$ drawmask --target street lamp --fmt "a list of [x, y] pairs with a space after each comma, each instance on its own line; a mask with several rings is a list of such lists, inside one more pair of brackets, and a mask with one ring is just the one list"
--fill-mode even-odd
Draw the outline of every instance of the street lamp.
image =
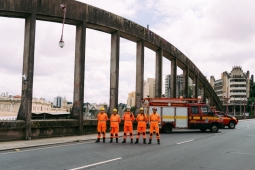
[[63, 12], [63, 20], [62, 31], [61, 38], [59, 42], [59, 46], [62, 48], [63, 48], [65, 44], [64, 45], [63, 36], [64, 24], [65, 20], [66, 10], [66, 5], [62, 4], [60, 4], [60, 8]]

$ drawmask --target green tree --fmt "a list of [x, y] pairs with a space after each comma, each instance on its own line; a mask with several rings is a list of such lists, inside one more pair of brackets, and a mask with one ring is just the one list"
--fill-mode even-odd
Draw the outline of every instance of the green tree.
[[[191, 98], [193, 94], [193, 91], [192, 86], [188, 86], [188, 96], [184, 97], [187, 98]], [[179, 96], [183, 96], [183, 90], [181, 90]]]
[[250, 95], [250, 97], [255, 97], [255, 84], [253, 84], [251, 88]]

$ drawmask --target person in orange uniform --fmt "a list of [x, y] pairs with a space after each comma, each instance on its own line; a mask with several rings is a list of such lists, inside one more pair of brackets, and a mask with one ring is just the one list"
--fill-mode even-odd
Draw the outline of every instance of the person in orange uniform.
[[130, 112], [130, 105], [129, 107], [128, 105], [127, 110], [124, 114], [123, 116], [124, 124], [124, 139], [122, 143], [126, 143], [127, 133], [129, 132], [131, 140], [131, 143], [133, 143], [133, 126], [134, 116], [132, 112]]
[[144, 109], [142, 108], [140, 108], [140, 113], [137, 115], [136, 120], [138, 123], [137, 128], [137, 132], [138, 132], [136, 137], [136, 141], [135, 144], [139, 143], [140, 134], [142, 133], [143, 135], [143, 143], [146, 144], [146, 123], [148, 120], [147, 116], [144, 113]]
[[96, 141], [96, 142], [100, 142], [100, 139], [102, 133], [103, 135], [103, 141], [105, 144], [106, 130], [106, 121], [108, 120], [108, 116], [107, 115], [104, 111], [105, 110], [104, 107], [102, 107], [100, 108], [100, 112], [97, 116], [98, 124], [97, 129], [98, 133], [98, 137]]
[[118, 136], [119, 128], [119, 124], [121, 121], [120, 117], [117, 113], [117, 109], [113, 109], [113, 112], [110, 118], [110, 125], [111, 129], [110, 134], [111, 135], [110, 138], [110, 143], [114, 142], [113, 141], [114, 134], [115, 134], [116, 142], [117, 144], [118, 142]]
[[153, 112], [154, 113], [150, 114], [149, 118], [150, 124], [150, 132], [149, 143], [147, 144], [151, 144], [153, 133], [155, 129], [156, 135], [156, 136], [158, 144], [160, 144], [160, 138], [159, 131], [159, 127], [158, 125], [160, 121], [160, 117], [158, 113], [157, 114], [157, 109], [158, 108], [154, 107], [152, 108]]

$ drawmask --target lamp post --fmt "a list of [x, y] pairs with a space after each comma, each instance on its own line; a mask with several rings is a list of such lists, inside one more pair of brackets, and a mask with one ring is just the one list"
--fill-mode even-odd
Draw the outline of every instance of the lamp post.
[[66, 10], [66, 5], [62, 4], [60, 4], [60, 8], [63, 12], [63, 20], [62, 31], [61, 38], [59, 42], [59, 46], [62, 48], [63, 48], [65, 44], [64, 45], [63, 36], [64, 24], [65, 20]]

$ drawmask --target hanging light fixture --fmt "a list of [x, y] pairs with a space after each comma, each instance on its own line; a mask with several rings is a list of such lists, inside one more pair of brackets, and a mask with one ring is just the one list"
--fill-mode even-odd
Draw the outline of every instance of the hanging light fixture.
[[63, 48], [65, 44], [63, 40], [63, 34], [65, 19], [66, 9], [66, 5], [62, 4], [60, 4], [60, 8], [63, 12], [63, 20], [62, 31], [61, 38], [59, 42], [59, 46], [62, 48]]

